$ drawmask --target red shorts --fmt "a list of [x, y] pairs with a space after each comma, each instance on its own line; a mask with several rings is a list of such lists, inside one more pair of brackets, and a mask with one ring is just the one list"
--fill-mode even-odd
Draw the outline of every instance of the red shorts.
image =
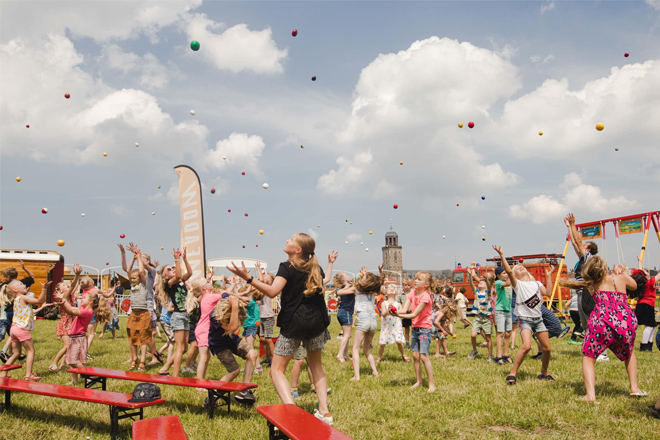
[[21, 328], [14, 325], [12, 325], [10, 329], [10, 337], [12, 342], [21, 342], [26, 341], [32, 339], [30, 331]]

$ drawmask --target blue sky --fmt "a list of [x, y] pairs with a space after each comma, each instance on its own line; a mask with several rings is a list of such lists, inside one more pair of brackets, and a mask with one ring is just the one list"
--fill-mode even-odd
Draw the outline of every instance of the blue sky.
[[[168, 249], [178, 245], [179, 223], [174, 166], [184, 163], [197, 169], [204, 187], [207, 258], [236, 257], [264, 258], [272, 266], [286, 257], [281, 250], [287, 237], [300, 230], [316, 235], [319, 256], [338, 249], [340, 256], [335, 268], [376, 267], [390, 222], [399, 234], [405, 268], [453, 268], [454, 261], [483, 263], [493, 255], [490, 244], [502, 244], [508, 254], [562, 252], [565, 235], [562, 216], [571, 211], [583, 222], [660, 209], [657, 143], [660, 133], [660, 5], [656, 0], [615, 2], [210, 2], [189, 0], [161, 2], [28, 2], [2, 1], [0, 40], [0, 241], [3, 248], [55, 249], [68, 261], [101, 268], [120, 263], [116, 242], [134, 241], [161, 261], [168, 260]], [[621, 238], [627, 264], [633, 265], [642, 240], [641, 234]], [[660, 246], [652, 235], [648, 246], [649, 266], [660, 266]], [[617, 263], [613, 230], [610, 224], [607, 243], [611, 263]], [[192, 38], [201, 42], [199, 53], [188, 49]], [[599, 121], [607, 127], [600, 133], [593, 128]]]

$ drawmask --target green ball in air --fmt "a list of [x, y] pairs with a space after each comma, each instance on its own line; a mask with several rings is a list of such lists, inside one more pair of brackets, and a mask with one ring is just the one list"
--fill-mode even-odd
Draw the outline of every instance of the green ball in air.
[[193, 40], [190, 44], [191, 49], [194, 51], [198, 51], [200, 48], [200, 43], [197, 41]]

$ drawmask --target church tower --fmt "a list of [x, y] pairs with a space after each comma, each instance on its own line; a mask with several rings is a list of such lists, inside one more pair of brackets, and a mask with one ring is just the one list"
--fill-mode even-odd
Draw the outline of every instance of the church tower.
[[385, 270], [401, 273], [403, 272], [402, 257], [402, 249], [398, 242], [398, 234], [393, 229], [391, 225], [389, 230], [385, 235], [385, 245], [382, 249], [384, 267], [382, 268]]

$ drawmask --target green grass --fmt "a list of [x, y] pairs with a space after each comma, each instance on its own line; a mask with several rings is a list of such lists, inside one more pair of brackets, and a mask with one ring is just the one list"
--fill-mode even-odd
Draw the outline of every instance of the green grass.
[[[330, 406], [337, 428], [355, 439], [538, 439], [658, 439], [660, 421], [650, 418], [648, 408], [660, 394], [659, 353], [638, 353], [640, 386], [651, 395], [642, 399], [630, 398], [624, 364], [616, 360], [597, 364], [596, 390], [600, 405], [589, 405], [576, 401], [584, 392], [580, 364], [580, 347], [552, 339], [553, 358], [549, 369], [558, 381], [554, 383], [537, 381], [541, 361], [527, 359], [520, 370], [517, 386], [506, 386], [504, 379], [510, 369], [487, 363], [485, 348], [473, 362], [466, 358], [470, 350], [469, 331], [457, 326], [458, 339], [449, 341], [449, 348], [459, 353], [450, 359], [432, 359], [438, 392], [429, 395], [425, 389], [408, 390], [414, 381], [413, 365], [397, 359], [395, 346], [387, 347], [384, 361], [379, 365], [380, 379], [372, 377], [363, 357], [360, 383], [351, 383], [352, 371], [349, 363], [341, 365], [334, 358], [338, 349], [338, 325], [334, 317], [330, 329], [333, 336], [324, 353], [324, 367], [331, 387]], [[13, 392], [11, 409], [0, 416], [0, 439], [106, 439], [109, 435], [109, 413], [106, 406]], [[161, 386], [165, 404], [144, 409], [146, 418], [175, 414], [179, 416], [190, 439], [268, 439], [266, 421], [252, 408], [233, 403], [230, 416], [221, 408], [211, 421], [201, 406], [205, 395], [189, 388]], [[37, 321], [33, 334], [36, 347], [36, 372], [44, 377], [43, 382], [64, 384], [71, 379], [67, 372], [51, 373], [47, 371], [50, 361], [62, 344], [55, 339], [55, 321]], [[95, 340], [91, 352], [96, 359], [87, 365], [121, 370], [128, 355], [124, 318], [119, 322], [122, 327], [117, 340]], [[254, 378], [258, 406], [280, 403], [265, 369], [266, 374]], [[317, 401], [310, 391], [307, 375], [303, 372], [300, 382], [300, 406], [311, 413]], [[108, 379], [108, 390], [130, 393], [137, 383]], [[207, 377], [218, 379], [224, 372], [217, 359], [212, 359]], [[130, 421], [122, 420], [119, 427], [127, 430]], [[23, 369], [12, 373], [16, 377], [25, 373]], [[128, 431], [119, 438], [130, 438]]]

